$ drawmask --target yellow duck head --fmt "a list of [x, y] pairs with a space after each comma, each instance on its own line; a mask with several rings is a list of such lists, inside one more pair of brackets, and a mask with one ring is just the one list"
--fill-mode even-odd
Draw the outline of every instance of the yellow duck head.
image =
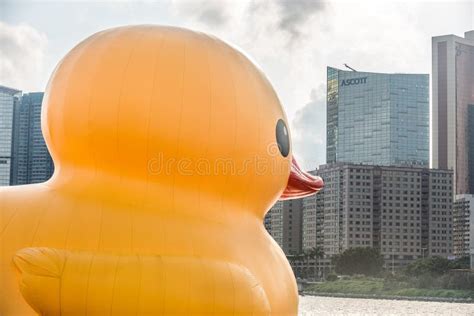
[[221, 208], [249, 211], [262, 217], [277, 198], [299, 197], [313, 193], [322, 186], [322, 181], [300, 171], [292, 157], [290, 135], [286, 116], [275, 92], [263, 73], [241, 52], [228, 44], [211, 36], [179, 28], [143, 25], [117, 28], [95, 34], [78, 45], [61, 62], [50, 79], [43, 107], [43, 131], [56, 166], [52, 184], [86, 184], [116, 199], [130, 200], [131, 195], [139, 203], [152, 204], [158, 200], [161, 210], [185, 211], [196, 208], [197, 201], [201, 201], [200, 209], [208, 213], [221, 212]]

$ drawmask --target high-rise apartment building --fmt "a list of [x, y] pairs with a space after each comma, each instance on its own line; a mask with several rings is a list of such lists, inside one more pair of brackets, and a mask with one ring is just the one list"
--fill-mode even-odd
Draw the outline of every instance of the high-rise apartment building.
[[279, 246], [283, 248], [283, 201], [277, 201], [267, 213], [264, 219], [264, 225], [266, 229], [270, 234], [274, 240], [278, 243]]
[[387, 166], [375, 166], [356, 164], [337, 163], [320, 166], [316, 173], [324, 179], [325, 187], [316, 196], [305, 198], [303, 202], [303, 246], [307, 248], [322, 245], [327, 259], [352, 247], [374, 247], [380, 250], [388, 265], [400, 266], [425, 256], [451, 256], [452, 249], [452, 171], [423, 168]]
[[474, 245], [471, 240], [473, 239], [474, 231], [474, 195], [468, 194], [464, 194], [462, 195], [456, 195], [453, 204], [453, 252], [454, 256], [459, 257], [469, 256], [472, 250], [474, 250]]
[[373, 165], [421, 166], [428, 167], [429, 163], [429, 76], [425, 74], [394, 74], [348, 71], [327, 67], [327, 163], [343, 162]]
[[279, 201], [270, 209], [265, 218], [264, 222], [267, 230], [287, 255], [293, 255], [300, 254], [302, 250], [302, 207], [303, 199], [297, 199], [295, 200]]
[[455, 193], [460, 194], [474, 193], [474, 31], [465, 32], [464, 38], [453, 35], [437, 36], [432, 38], [432, 162], [432, 168], [454, 169]]
[[6, 186], [10, 184], [12, 159], [12, 145], [13, 123], [14, 110], [18, 100], [21, 91], [3, 86], [0, 86], [0, 186]]
[[303, 251], [308, 249], [319, 248], [324, 249], [324, 200], [325, 194], [316, 194], [302, 199], [303, 200], [302, 205], [303, 215], [302, 230], [303, 234], [302, 239], [302, 247]]
[[323, 254], [321, 257], [310, 257], [305, 262], [301, 262], [299, 267], [294, 268], [295, 271], [303, 271], [306, 278], [314, 279], [319, 279], [331, 271], [331, 256], [324, 254], [325, 240], [324, 235], [326, 230], [325, 225], [325, 211], [324, 213], [325, 194], [318, 194], [303, 198], [302, 208], [303, 218], [302, 238], [303, 248], [303, 252], [316, 249]]
[[44, 182], [50, 178], [54, 170], [54, 166], [50, 155], [44, 140], [41, 128], [41, 112], [43, 93], [37, 92], [22, 95], [20, 103], [15, 107], [13, 131], [13, 159], [10, 185], [26, 184]]

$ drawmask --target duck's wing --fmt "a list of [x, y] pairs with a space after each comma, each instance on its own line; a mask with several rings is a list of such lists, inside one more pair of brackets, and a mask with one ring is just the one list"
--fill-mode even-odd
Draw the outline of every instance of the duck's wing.
[[75, 314], [102, 315], [107, 314], [126, 315], [137, 314], [141, 315], [198, 314], [206, 315], [211, 314], [222, 315], [232, 314], [261, 315], [270, 313], [269, 303], [262, 287], [248, 269], [237, 264], [196, 257], [188, 257], [149, 255], [122, 255], [86, 252], [73, 252], [49, 248], [27, 248], [18, 252], [14, 259], [14, 263], [21, 275], [20, 285], [22, 294], [30, 305], [41, 315], [60, 315]]

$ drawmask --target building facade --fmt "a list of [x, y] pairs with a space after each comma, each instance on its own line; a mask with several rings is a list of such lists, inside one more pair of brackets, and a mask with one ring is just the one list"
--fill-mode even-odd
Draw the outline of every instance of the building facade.
[[0, 186], [6, 186], [10, 184], [11, 179], [12, 153], [13, 118], [16, 105], [21, 91], [3, 86], [0, 86]]
[[11, 174], [10, 185], [16, 185], [44, 182], [50, 178], [54, 170], [54, 166], [50, 155], [45, 143], [41, 129], [41, 110], [43, 93], [38, 92], [34, 93], [24, 94], [15, 109], [13, 123], [13, 144], [12, 148], [13, 156], [13, 160], [11, 168]]
[[468, 194], [464, 194], [462, 195], [456, 195], [453, 204], [453, 254], [458, 258], [471, 255], [471, 251], [474, 247], [471, 240], [472, 240], [474, 233], [474, 195]]
[[302, 253], [302, 213], [303, 199], [295, 199], [297, 200], [278, 201], [269, 211], [266, 215], [264, 221], [266, 229], [274, 239], [280, 246], [286, 255], [296, 255]]
[[[303, 202], [303, 247], [322, 245], [326, 259], [352, 247], [374, 247], [380, 250], [388, 267], [398, 268], [419, 258], [436, 255], [446, 257], [452, 255], [452, 171], [420, 168], [337, 163], [320, 166], [316, 173], [324, 179], [325, 187], [316, 196], [305, 198]], [[323, 259], [322, 264], [326, 264]]]
[[464, 38], [452, 35], [432, 37], [432, 152], [432, 168], [454, 169], [455, 194], [465, 194], [474, 193], [474, 74], [474, 31], [465, 32]]
[[[304, 261], [299, 263], [295, 270], [298, 271], [302, 271], [306, 278], [317, 280], [321, 279], [331, 271], [331, 257], [324, 252], [325, 242], [325, 211], [324, 205], [326, 194], [318, 194], [303, 198], [302, 208], [303, 220], [302, 238], [303, 248], [303, 252], [318, 249], [322, 253], [322, 257], [311, 257]], [[328, 194], [327, 199], [331, 198]], [[333, 220], [328, 218], [328, 220]]]
[[429, 76], [425, 74], [391, 74], [349, 71], [328, 67], [327, 72], [327, 163], [343, 162], [373, 165], [419, 166], [428, 167], [429, 163]]
[[264, 225], [266, 229], [272, 237], [278, 244], [283, 249], [283, 201], [277, 201], [267, 213], [264, 218]]
[[302, 223], [302, 247], [303, 251], [310, 249], [319, 248], [324, 249], [324, 202], [325, 194], [316, 194], [302, 199], [303, 220]]

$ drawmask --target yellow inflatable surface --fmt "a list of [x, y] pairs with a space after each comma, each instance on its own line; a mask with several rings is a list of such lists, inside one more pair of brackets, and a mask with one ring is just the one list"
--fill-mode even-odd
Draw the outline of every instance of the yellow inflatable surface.
[[117, 28], [97, 33], [80, 43], [58, 65], [50, 80], [43, 103], [42, 129], [55, 164], [53, 179], [41, 184], [0, 188], [0, 315], [30, 315], [36, 312], [43, 315], [167, 315], [171, 314], [232, 315], [297, 314], [298, 298], [294, 276], [282, 251], [265, 230], [262, 221], [266, 212], [278, 198], [284, 199], [312, 194], [322, 187], [322, 181], [301, 171], [292, 157], [290, 137], [285, 114], [271, 85], [259, 69], [241, 52], [214, 37], [178, 28], [145, 25]]

